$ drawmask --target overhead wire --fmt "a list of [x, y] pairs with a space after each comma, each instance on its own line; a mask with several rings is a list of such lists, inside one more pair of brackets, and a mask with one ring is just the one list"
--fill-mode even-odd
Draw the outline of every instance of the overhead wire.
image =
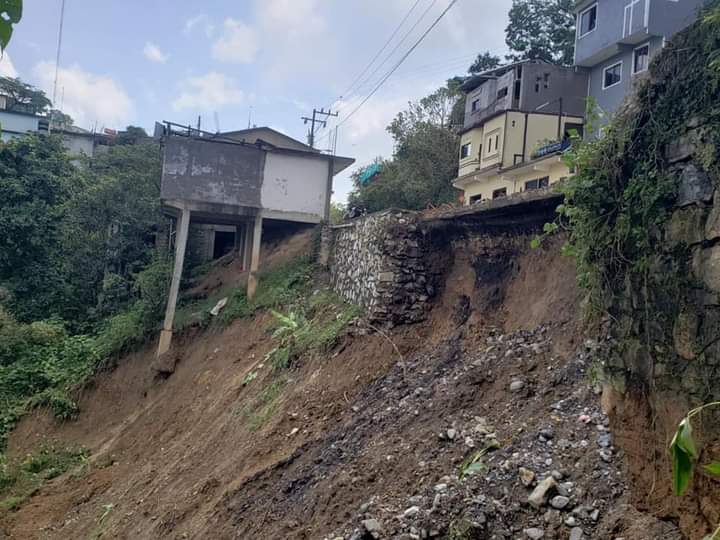
[[[457, 0], [451, 0], [448, 5], [423, 33], [419, 38], [403, 55], [399, 60], [383, 78], [379, 82], [373, 89], [350, 113], [346, 115], [336, 124], [336, 128], [341, 126], [347, 122], [353, 115], [357, 113], [382, 86], [412, 53], [417, 48], [457, 2]], [[329, 133], [322, 138], [329, 136]]]

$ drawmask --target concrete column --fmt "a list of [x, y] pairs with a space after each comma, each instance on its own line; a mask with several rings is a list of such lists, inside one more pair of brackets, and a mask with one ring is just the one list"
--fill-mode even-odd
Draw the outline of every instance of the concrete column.
[[234, 251], [238, 253], [241, 257], [242, 253], [242, 225], [236, 224], [235, 228]]
[[247, 220], [243, 227], [243, 245], [242, 243], [243, 256], [242, 267], [243, 271], [249, 271], [250, 267], [250, 263], [252, 256], [252, 237], [250, 233], [250, 228], [251, 222]]
[[258, 282], [257, 278], [257, 274], [259, 267], [262, 230], [262, 217], [259, 213], [255, 218], [252, 240], [252, 248], [249, 271], [247, 295], [248, 299], [252, 299], [254, 297], [257, 287]]
[[169, 350], [172, 338], [174, 318], [186, 250], [191, 213], [189, 209], [183, 208], [177, 222], [177, 226], [175, 242], [175, 254], [174, 267], [169, 295], [165, 313], [165, 317], [158, 347], [157, 356], [161, 355]]

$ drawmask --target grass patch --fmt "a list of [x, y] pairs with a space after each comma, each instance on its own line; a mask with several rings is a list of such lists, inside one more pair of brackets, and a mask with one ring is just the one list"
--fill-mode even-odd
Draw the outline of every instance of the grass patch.
[[276, 320], [274, 327], [273, 336], [278, 342], [277, 346], [267, 354], [266, 360], [271, 362], [276, 370], [282, 370], [288, 368], [294, 360], [306, 354], [327, 352], [335, 346], [351, 321], [363, 314], [363, 310], [357, 306], [345, 302], [329, 290], [320, 290], [298, 302], [287, 315], [273, 311]]
[[277, 407], [277, 401], [281, 394], [283, 389], [288, 381], [287, 376], [281, 375], [273, 380], [270, 384], [267, 385], [252, 405], [249, 405], [244, 411], [248, 424], [248, 429], [252, 432], [257, 431], [265, 425], [272, 416]]
[[0, 453], [0, 509], [7, 510], [15, 510], [34, 494], [48, 481], [74, 468], [83, 468], [87, 466], [88, 453], [86, 449], [50, 446], [44, 446], [38, 452], [28, 455], [24, 460], [9, 461]]

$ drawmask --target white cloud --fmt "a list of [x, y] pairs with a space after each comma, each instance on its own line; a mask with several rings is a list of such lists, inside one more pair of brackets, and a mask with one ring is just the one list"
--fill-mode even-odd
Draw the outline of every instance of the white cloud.
[[222, 35], [214, 43], [212, 49], [212, 54], [215, 59], [222, 62], [244, 64], [252, 63], [257, 55], [260, 46], [257, 32], [253, 28], [239, 20], [227, 18], [224, 22]]
[[209, 39], [214, 34], [215, 26], [207, 14], [200, 14], [185, 21], [184, 33], [188, 34], [192, 33], [196, 27], [201, 29]]
[[146, 42], [143, 51], [144, 54], [147, 59], [153, 62], [164, 63], [168, 60], [169, 56], [161, 51], [161, 49], [155, 44], [151, 42]]
[[[92, 127], [96, 121], [99, 126], [124, 127], [131, 120], [134, 113], [134, 103], [122, 87], [110, 77], [86, 72], [77, 65], [67, 68], [60, 67], [58, 75], [58, 95], [64, 95], [62, 104], [64, 112], [72, 116], [77, 124], [82, 127]], [[32, 72], [39, 85], [50, 96], [52, 92], [55, 69], [55, 63], [48, 61], [37, 63]]]
[[5, 51], [0, 59], [0, 76], [7, 77], [15, 78], [19, 75], [8, 53]]
[[181, 86], [184, 88], [180, 95], [173, 101], [172, 106], [176, 111], [184, 109], [206, 110], [219, 109], [226, 105], [238, 105], [245, 102], [245, 93], [237, 87], [235, 79], [214, 71], [198, 77], [191, 77], [181, 82]]

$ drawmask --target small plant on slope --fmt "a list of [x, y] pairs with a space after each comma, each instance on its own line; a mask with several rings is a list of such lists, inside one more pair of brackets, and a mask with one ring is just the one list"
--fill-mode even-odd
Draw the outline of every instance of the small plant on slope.
[[[706, 409], [714, 407], [720, 407], [720, 402], [711, 402], [691, 410], [680, 422], [669, 448], [672, 460], [672, 466], [673, 470], [672, 477], [673, 490], [677, 496], [681, 496], [686, 492], [692, 479], [696, 460], [698, 453], [692, 430], [691, 419]], [[720, 461], [714, 461], [703, 466], [704, 470], [711, 475], [720, 477]], [[720, 540], [720, 525], [710, 536], [706, 536], [703, 540]]]

